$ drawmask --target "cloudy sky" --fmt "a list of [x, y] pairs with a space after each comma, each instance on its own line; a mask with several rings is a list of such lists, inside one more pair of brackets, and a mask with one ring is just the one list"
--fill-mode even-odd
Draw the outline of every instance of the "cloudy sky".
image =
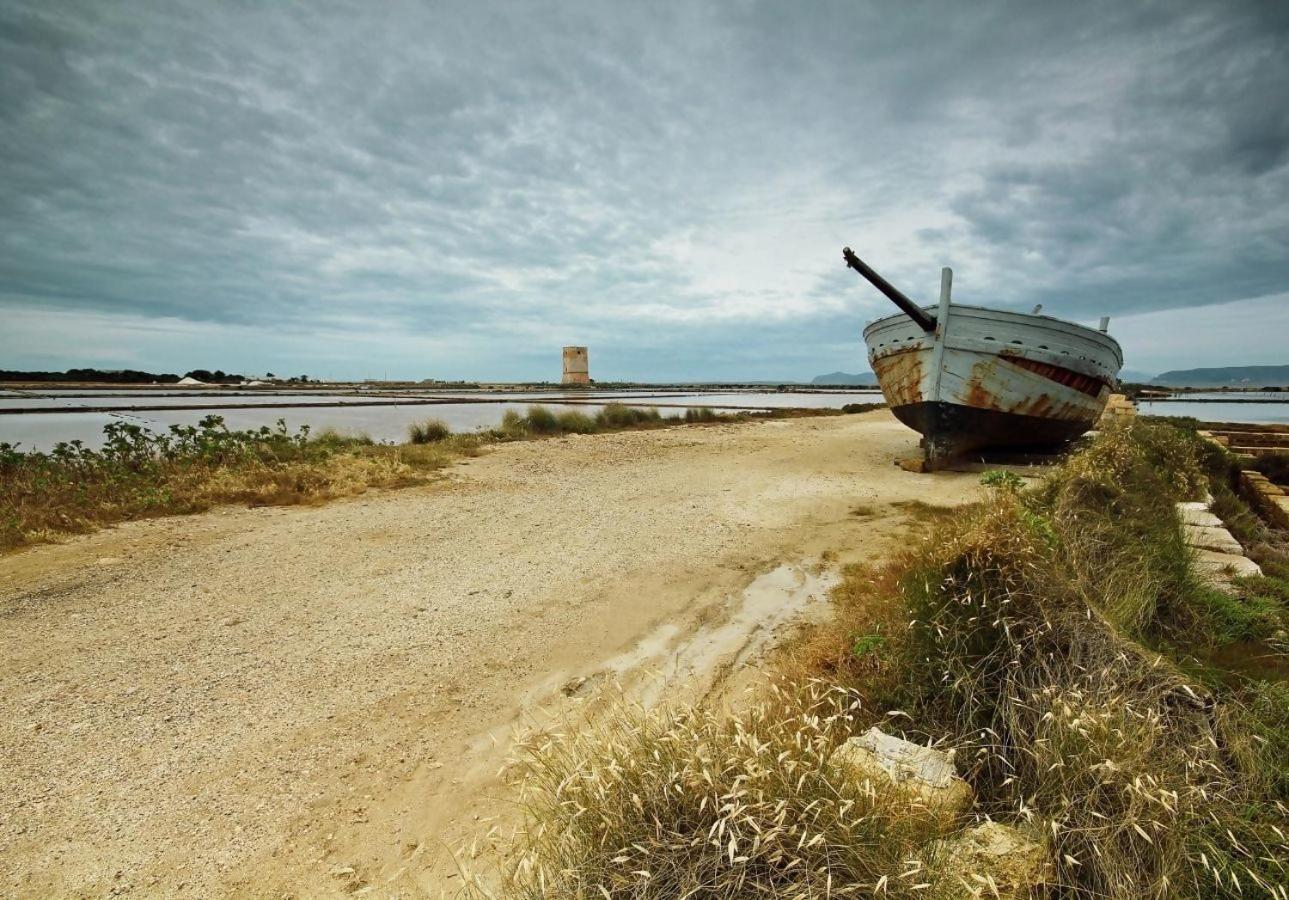
[[0, 0], [0, 368], [204, 368], [342, 377], [555, 378], [561, 344], [590, 344], [592, 374], [603, 379], [794, 379], [866, 368], [859, 331], [889, 304], [841, 264], [846, 243], [913, 297], [933, 301], [942, 264], [955, 268], [955, 300], [1027, 308], [1086, 322], [1110, 313], [1132, 369], [1152, 372], [1199, 365], [1289, 363], [1289, 3], [710, 2], [217, 2], [213, 0]]

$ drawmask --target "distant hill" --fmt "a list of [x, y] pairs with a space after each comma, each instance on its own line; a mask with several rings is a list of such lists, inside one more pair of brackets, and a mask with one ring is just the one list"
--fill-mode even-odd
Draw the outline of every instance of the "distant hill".
[[1147, 384], [1151, 382], [1154, 376], [1146, 372], [1132, 369], [1124, 369], [1119, 372], [1118, 378], [1122, 383]]
[[811, 385], [838, 385], [861, 386], [877, 386], [876, 376], [871, 372], [854, 374], [837, 371], [815, 377], [812, 381]]
[[1243, 366], [1208, 368], [1169, 371], [1156, 376], [1150, 383], [1178, 387], [1242, 387], [1257, 388], [1265, 386], [1289, 386], [1289, 365], [1270, 366]]

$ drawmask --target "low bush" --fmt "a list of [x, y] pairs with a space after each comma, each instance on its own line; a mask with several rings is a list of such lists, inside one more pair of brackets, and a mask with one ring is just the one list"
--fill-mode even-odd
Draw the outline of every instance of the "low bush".
[[499, 428], [493, 430], [493, 436], [503, 439], [516, 439], [528, 436], [529, 432], [528, 421], [524, 416], [515, 410], [509, 408], [503, 414]]
[[544, 406], [536, 405], [528, 408], [525, 418], [526, 425], [528, 433], [535, 435], [553, 435], [561, 433], [559, 419], [556, 414]]
[[618, 403], [609, 403], [596, 413], [596, 421], [604, 430], [620, 430], [645, 426], [654, 426], [662, 424], [662, 416], [656, 408], [631, 407]]
[[101, 449], [90, 449], [81, 442], [60, 443], [48, 453], [26, 453], [9, 444], [0, 444], [0, 548], [9, 548], [132, 518], [199, 511], [221, 502], [242, 502], [256, 505], [297, 503], [356, 493], [373, 486], [395, 486], [416, 481], [423, 472], [444, 466], [451, 457], [405, 454], [401, 448], [375, 445], [368, 436], [348, 436], [328, 431], [313, 439], [306, 427], [292, 434], [280, 420], [275, 428], [229, 431], [221, 417], [211, 414], [194, 426], [174, 426], [161, 435], [131, 423], [113, 422], [104, 427], [105, 440]]
[[578, 410], [568, 410], [557, 414], [557, 424], [559, 433], [586, 434], [591, 434], [601, 430], [593, 418]]
[[329, 451], [342, 451], [374, 446], [375, 442], [367, 433], [347, 433], [328, 427], [311, 436], [309, 440], [317, 448]]
[[426, 444], [442, 442], [453, 436], [450, 428], [444, 421], [436, 418], [413, 424], [408, 428], [408, 441], [413, 444]]
[[684, 415], [684, 420], [688, 423], [708, 423], [722, 421], [725, 417], [708, 407], [690, 407], [685, 410]]
[[505, 409], [499, 427], [483, 432], [455, 435], [442, 420], [432, 419], [409, 426], [407, 445], [378, 444], [365, 434], [350, 435], [329, 428], [313, 436], [307, 426], [292, 434], [281, 419], [274, 428], [233, 431], [217, 416], [206, 416], [196, 427], [174, 426], [160, 435], [127, 422], [106, 425], [104, 447], [94, 451], [78, 441], [59, 444], [49, 453], [30, 453], [0, 441], [0, 550], [133, 518], [200, 511], [218, 503], [283, 504], [307, 502], [356, 493], [371, 487], [391, 487], [412, 483], [489, 443], [566, 434], [653, 427], [726, 418], [701, 409], [697, 417], [662, 417], [657, 410], [609, 404], [592, 416], [576, 408], [556, 413], [542, 406], [532, 406], [524, 413]]
[[583, 434], [644, 428], [654, 428], [678, 424], [739, 420], [744, 416], [726, 416], [705, 407], [687, 409], [684, 413], [665, 417], [655, 408], [634, 407], [610, 402], [592, 416], [576, 409], [556, 413], [542, 405], [530, 406], [524, 414], [508, 409], [504, 415], [500, 427], [489, 433], [498, 440], [511, 440], [534, 436], [546, 437], [572, 433]]

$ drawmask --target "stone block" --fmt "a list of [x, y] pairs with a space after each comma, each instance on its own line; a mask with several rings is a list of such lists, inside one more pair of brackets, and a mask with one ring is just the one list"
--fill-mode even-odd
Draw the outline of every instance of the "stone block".
[[1047, 852], [1037, 837], [1021, 830], [994, 822], [984, 822], [940, 843], [936, 849], [936, 869], [944, 872], [937, 880], [934, 896], [942, 898], [999, 898], [1009, 900], [1030, 897], [1034, 888], [1039, 888], [1050, 880], [1052, 870]]
[[1193, 525], [1188, 523], [1184, 529], [1184, 536], [1187, 544], [1192, 547], [1232, 554], [1243, 555], [1244, 549], [1225, 527], [1218, 525]]
[[1260, 567], [1255, 563], [1242, 555], [1202, 549], [1196, 549], [1196, 567], [1200, 575], [1210, 584], [1220, 587], [1228, 586], [1232, 578], [1262, 574]]
[[1239, 477], [1239, 493], [1258, 513], [1266, 521], [1274, 527], [1289, 529], [1289, 509], [1282, 501], [1287, 499], [1284, 490], [1271, 482], [1261, 473], [1254, 470], [1242, 470]]
[[886, 794], [895, 802], [908, 804], [915, 812], [924, 811], [932, 818], [941, 822], [952, 822], [970, 807], [974, 798], [970, 786], [958, 776], [951, 756], [946, 752], [922, 746], [885, 733], [874, 727], [862, 735], [850, 739], [833, 751], [832, 762], [850, 779], [859, 783], [867, 783], [877, 794]]
[[1184, 524], [1189, 525], [1212, 527], [1223, 527], [1222, 521], [1208, 509], [1208, 504], [1200, 501], [1177, 503], [1178, 510]]

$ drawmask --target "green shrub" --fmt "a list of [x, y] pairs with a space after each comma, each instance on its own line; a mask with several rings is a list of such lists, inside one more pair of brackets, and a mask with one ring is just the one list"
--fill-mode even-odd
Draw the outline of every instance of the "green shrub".
[[525, 419], [528, 433], [539, 435], [554, 435], [560, 433], [559, 421], [557, 416], [550, 410], [542, 405], [529, 406]]
[[452, 434], [450, 427], [440, 419], [435, 418], [419, 423], [413, 423], [408, 430], [409, 442], [413, 444], [424, 444], [437, 443], [448, 439]]
[[1013, 492], [1021, 490], [1024, 486], [1024, 480], [1016, 473], [1004, 470], [991, 470], [984, 473], [980, 480], [981, 484], [987, 487]]
[[688, 423], [708, 423], [721, 421], [724, 417], [709, 407], [690, 407], [685, 410], [684, 415], [684, 420]]
[[619, 430], [644, 426], [661, 424], [662, 416], [656, 408], [646, 408], [627, 406], [616, 402], [605, 405], [596, 415], [597, 424], [604, 430]]
[[589, 434], [594, 433], [599, 430], [595, 420], [581, 411], [569, 410], [558, 414], [557, 419], [558, 430], [562, 433]]
[[528, 421], [523, 415], [512, 409], [507, 409], [503, 414], [499, 428], [494, 430], [493, 434], [502, 439], [515, 439], [527, 436], [529, 432]]
[[861, 659], [871, 653], [875, 653], [881, 650], [886, 644], [886, 637], [877, 631], [869, 633], [856, 635], [851, 648], [851, 655], [857, 659]]
[[416, 480], [415, 471], [446, 465], [447, 456], [418, 460], [406, 459], [397, 448], [375, 445], [367, 435], [348, 436], [329, 430], [311, 438], [307, 426], [291, 433], [281, 419], [275, 427], [230, 431], [221, 416], [209, 415], [194, 426], [173, 426], [165, 433], [155, 433], [132, 423], [113, 422], [105, 426], [103, 448], [93, 451], [79, 441], [60, 443], [47, 453], [25, 453], [12, 446], [0, 443], [0, 549], [51, 538], [60, 533], [89, 531], [104, 524], [150, 516], [201, 511], [216, 503], [286, 504], [359, 492], [369, 486], [392, 486]]

